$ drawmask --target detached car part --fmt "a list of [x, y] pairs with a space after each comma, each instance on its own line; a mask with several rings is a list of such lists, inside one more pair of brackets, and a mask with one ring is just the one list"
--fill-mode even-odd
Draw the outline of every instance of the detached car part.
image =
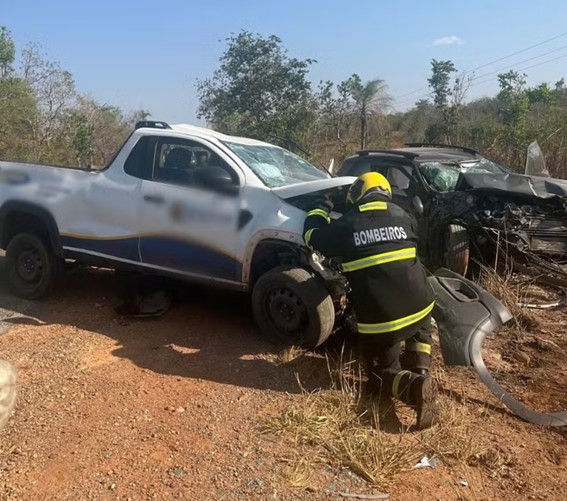
[[498, 384], [489, 372], [482, 357], [482, 348], [486, 337], [510, 320], [513, 316], [496, 298], [474, 283], [447, 269], [439, 269], [434, 276], [429, 276], [429, 281], [435, 292], [437, 301], [433, 316], [438, 326], [441, 349], [444, 361], [447, 365], [473, 367], [482, 381], [499, 400], [514, 413], [522, 419], [533, 424], [556, 427], [567, 425], [567, 411], [551, 413], [541, 413], [530, 409], [514, 398]]

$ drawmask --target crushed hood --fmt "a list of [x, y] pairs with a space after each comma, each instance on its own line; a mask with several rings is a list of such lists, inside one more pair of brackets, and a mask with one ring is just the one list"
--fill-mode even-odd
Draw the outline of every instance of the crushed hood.
[[494, 192], [546, 199], [557, 197], [567, 197], [567, 181], [558, 179], [535, 176], [531, 176], [513, 173], [505, 174], [475, 173], [461, 172], [455, 189], [459, 191], [471, 189], [490, 192]]
[[287, 199], [306, 194], [317, 192], [351, 184], [355, 181], [356, 177], [338, 177], [333, 178], [304, 182], [272, 189], [273, 192], [283, 199]]

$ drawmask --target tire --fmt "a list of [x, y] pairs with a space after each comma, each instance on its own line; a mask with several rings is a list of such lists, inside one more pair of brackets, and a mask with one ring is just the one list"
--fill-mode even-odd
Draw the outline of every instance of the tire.
[[62, 267], [62, 261], [53, 254], [49, 245], [41, 238], [33, 234], [21, 233], [12, 238], [6, 250], [6, 270], [9, 288], [14, 295], [25, 299], [37, 299], [44, 296], [52, 289], [58, 278]]
[[445, 267], [452, 271], [461, 275], [465, 276], [467, 272], [469, 264], [470, 253], [468, 232], [463, 226], [456, 224], [451, 224], [448, 228], [445, 243]]
[[314, 276], [304, 269], [284, 266], [272, 270], [266, 273], [259, 278], [252, 291], [252, 306], [255, 320], [261, 332], [274, 342], [286, 346], [296, 345], [307, 349], [312, 349], [320, 345], [328, 338], [332, 331], [335, 318], [335, 312], [332, 299], [326, 289]]

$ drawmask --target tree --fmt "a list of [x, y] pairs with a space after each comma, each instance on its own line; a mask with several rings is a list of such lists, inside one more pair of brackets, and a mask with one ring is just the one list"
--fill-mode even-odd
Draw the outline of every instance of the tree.
[[2, 26], [0, 29], [0, 78], [6, 78], [13, 72], [12, 65], [15, 59], [15, 46], [10, 32], [6, 27]]
[[36, 99], [38, 112], [34, 116], [29, 118], [29, 126], [33, 132], [34, 140], [34, 151], [33, 156], [35, 161], [52, 159], [52, 145], [61, 138], [56, 137], [63, 131], [62, 125], [65, 114], [74, 103], [77, 96], [73, 77], [70, 72], [63, 70], [57, 62], [48, 61], [42, 53], [39, 44], [30, 44], [23, 50], [20, 73], [22, 78], [33, 91]]
[[506, 130], [506, 134], [513, 146], [519, 147], [521, 143], [525, 142], [526, 122], [530, 106], [528, 95], [526, 91], [526, 75], [512, 70], [497, 75], [500, 89], [497, 98], [500, 104], [500, 108], [499, 112]]
[[237, 35], [233, 35], [226, 39], [228, 46], [220, 58], [220, 67], [213, 73], [212, 77], [204, 80], [198, 80], [197, 87], [200, 103], [198, 110], [198, 117], [203, 118], [214, 127], [224, 132], [243, 135], [266, 140], [274, 136], [287, 137], [291, 139], [300, 139], [313, 117], [314, 107], [310, 84], [307, 78], [308, 69], [315, 61], [311, 59], [300, 60], [288, 57], [280, 39], [273, 35], [266, 38], [243, 30]]
[[320, 140], [328, 139], [337, 140], [341, 145], [345, 144], [343, 137], [345, 130], [348, 126], [348, 122], [350, 111], [350, 99], [349, 90], [343, 85], [336, 86], [332, 81], [326, 81], [319, 84], [315, 97], [317, 108], [315, 127]]
[[405, 141], [412, 142], [435, 142], [438, 132], [438, 122], [436, 119], [436, 110], [433, 104], [427, 99], [421, 99], [415, 103], [415, 107], [404, 113], [398, 113], [393, 123], [395, 124], [394, 130], [403, 134]]
[[120, 108], [99, 103], [89, 97], [79, 95], [76, 91], [73, 76], [56, 62], [49, 61], [41, 52], [39, 44], [30, 44], [19, 54], [20, 65], [17, 71], [12, 67], [17, 54], [8, 29], [0, 27], [0, 158], [24, 161], [38, 161], [58, 164], [86, 166], [106, 164], [133, 128], [135, 123], [149, 114], [146, 110], [139, 110], [126, 114]]
[[24, 159], [25, 151], [29, 146], [29, 129], [26, 125], [26, 118], [34, 116], [37, 111], [33, 93], [27, 84], [21, 79], [15, 76], [13, 70], [13, 64], [16, 56], [15, 45], [11, 37], [10, 31], [5, 27], [0, 27], [0, 156], [14, 160]]
[[120, 108], [99, 103], [91, 97], [85, 96], [78, 96], [76, 103], [67, 113], [64, 121], [67, 132], [65, 136], [69, 140], [74, 156], [73, 161], [80, 167], [104, 166], [108, 163], [132, 129], [136, 121], [146, 118], [149, 112], [143, 110], [139, 110], [129, 115], [125, 115]]
[[391, 99], [386, 92], [386, 85], [383, 80], [379, 79], [370, 80], [363, 84], [359, 75], [353, 74], [349, 79], [340, 84], [339, 88], [347, 91], [352, 100], [352, 112], [356, 116], [360, 126], [360, 145], [361, 149], [365, 149], [367, 138], [368, 122], [370, 118], [383, 112], [389, 104]]
[[37, 111], [35, 99], [33, 93], [23, 80], [14, 77], [0, 79], [0, 158], [12, 160], [25, 160], [31, 145], [31, 136], [28, 124], [28, 119], [36, 114]]
[[433, 59], [431, 63], [432, 70], [432, 74], [428, 81], [429, 86], [432, 90], [434, 104], [441, 114], [442, 124], [436, 126], [434, 125], [432, 130], [437, 128], [447, 142], [460, 142], [461, 112], [463, 102], [474, 77], [473, 74], [462, 73], [451, 83], [451, 75], [458, 71], [452, 61], [438, 61]]
[[431, 61], [432, 71], [432, 76], [427, 80], [431, 89], [432, 88], [434, 105], [441, 110], [448, 108], [449, 104], [449, 99], [451, 95], [451, 88], [450, 84], [451, 80], [451, 74], [457, 71], [452, 61], [438, 61], [434, 59]]

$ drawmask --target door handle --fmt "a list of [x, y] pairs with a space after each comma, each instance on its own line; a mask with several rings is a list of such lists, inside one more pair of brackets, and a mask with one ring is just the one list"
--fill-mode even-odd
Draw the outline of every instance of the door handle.
[[143, 200], [149, 203], [159, 204], [163, 204], [165, 200], [164, 199], [161, 195], [144, 195]]
[[253, 216], [251, 212], [245, 209], [240, 211], [238, 221], [238, 230], [240, 230], [245, 227], [252, 218]]

